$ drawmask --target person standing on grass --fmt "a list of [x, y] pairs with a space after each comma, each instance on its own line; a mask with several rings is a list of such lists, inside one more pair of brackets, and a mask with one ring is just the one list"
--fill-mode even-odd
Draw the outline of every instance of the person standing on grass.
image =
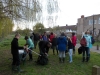
[[57, 37], [55, 33], [53, 40], [52, 38], [52, 42], [50, 43], [52, 43], [53, 55], [55, 55], [55, 48], [57, 52], [57, 56], [58, 54], [57, 43]]
[[18, 72], [22, 72], [22, 70], [20, 68], [20, 64], [19, 51], [17, 50], [22, 49], [26, 48], [24, 47], [19, 47], [18, 42], [19, 37], [20, 39], [20, 34], [18, 32], [13, 39], [11, 43], [11, 52], [13, 59], [12, 65], [12, 69], [13, 71], [17, 70]]
[[31, 39], [27, 36], [25, 36], [24, 40], [25, 38], [26, 42], [25, 46], [29, 46], [28, 47], [26, 50], [28, 51], [29, 55], [29, 61], [32, 61], [33, 60], [32, 55], [32, 51], [34, 47], [34, 45]]
[[67, 38], [66, 38], [64, 33], [61, 33], [61, 35], [57, 40], [58, 49], [59, 53], [59, 62], [63, 62], [64, 64], [65, 58], [65, 54], [67, 43]]
[[73, 46], [73, 54], [75, 54], [75, 48], [77, 40], [77, 37], [75, 36], [75, 32], [72, 32], [72, 37], [71, 38]]
[[[86, 61], [85, 60], [85, 58], [87, 63], [89, 60], [89, 49], [91, 42], [91, 38], [88, 34], [89, 32], [88, 31], [84, 33], [86, 34], [82, 36], [86, 39], [86, 46], [82, 48], [83, 50], [83, 58], [82, 62]], [[85, 56], [85, 51], [86, 53], [86, 58]]]
[[68, 49], [69, 53], [68, 51], [69, 55], [69, 63], [72, 63], [73, 60], [72, 59], [73, 54], [72, 56], [73, 53], [73, 46], [72, 41], [70, 37], [68, 37]]

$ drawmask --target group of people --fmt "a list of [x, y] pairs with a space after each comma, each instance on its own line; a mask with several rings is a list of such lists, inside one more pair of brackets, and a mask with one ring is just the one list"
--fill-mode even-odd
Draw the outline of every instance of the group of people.
[[[27, 36], [26, 35], [24, 39], [26, 40], [26, 44], [22, 47], [21, 48], [18, 44], [18, 39], [20, 38], [20, 34], [18, 33], [17, 33], [11, 43], [11, 51], [13, 59], [12, 66], [12, 70], [16, 70], [16, 69], [20, 72], [21, 72], [20, 67], [20, 61], [19, 54], [18, 50], [20, 49], [24, 49], [27, 53], [28, 51], [29, 56], [29, 60], [30, 60], [34, 59], [32, 57], [32, 49], [33, 51], [34, 47], [35, 49], [38, 42], [38, 46], [39, 48], [40, 54], [46, 54], [48, 57], [49, 52], [49, 48], [51, 48], [53, 51], [54, 56], [55, 54], [55, 50], [56, 50], [59, 57], [59, 61], [60, 63], [64, 63], [65, 59], [66, 52], [68, 52], [69, 56], [69, 63], [72, 63], [73, 61], [73, 56], [75, 53], [75, 47], [77, 42], [77, 38], [74, 31], [73, 33], [72, 31], [72, 36], [70, 37], [66, 36], [64, 32], [61, 33], [60, 36], [58, 36], [52, 32], [51, 31], [50, 35], [47, 35], [45, 31], [44, 34], [42, 36], [38, 36], [37, 34], [37, 38], [35, 33], [31, 33], [33, 34], [29, 37]], [[88, 45], [84, 46], [81, 45], [83, 53], [83, 57], [82, 60], [84, 63], [85, 59], [85, 51], [86, 53], [86, 59], [87, 63], [90, 57], [90, 49], [92, 46], [91, 41], [91, 37], [93, 36], [89, 35], [89, 32], [86, 32], [82, 37], [82, 38], [85, 37], [87, 42], [86, 44]]]

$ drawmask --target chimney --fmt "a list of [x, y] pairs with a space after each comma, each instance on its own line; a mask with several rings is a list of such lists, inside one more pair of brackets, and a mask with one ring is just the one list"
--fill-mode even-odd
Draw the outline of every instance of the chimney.
[[81, 15], [81, 18], [84, 18], [84, 15]]

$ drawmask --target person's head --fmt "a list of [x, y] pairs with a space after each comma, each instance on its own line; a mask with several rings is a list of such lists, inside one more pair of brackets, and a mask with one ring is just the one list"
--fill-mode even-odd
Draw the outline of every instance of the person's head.
[[88, 31], [85, 32], [86, 35], [91, 33]]
[[63, 33], [62, 31], [61, 36], [65, 36], [64, 31]]
[[51, 32], [51, 35], [53, 35], [53, 32]]
[[26, 37], [23, 39], [27, 40], [28, 38], [28, 36], [24, 36]]
[[76, 35], [75, 34], [75, 32], [72, 32], [72, 36]]
[[49, 41], [47, 44], [48, 47], [51, 47], [52, 45]]
[[67, 37], [69, 41], [70, 39], [71, 43], [72, 41], [70, 37]]
[[15, 38], [19, 39], [20, 38], [20, 34], [18, 32], [16, 35], [15, 33]]

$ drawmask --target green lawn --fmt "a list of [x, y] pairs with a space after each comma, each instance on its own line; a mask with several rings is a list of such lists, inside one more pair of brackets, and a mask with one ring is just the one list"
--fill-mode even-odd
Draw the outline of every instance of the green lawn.
[[[82, 55], [78, 55], [77, 50], [76, 53], [77, 54], [73, 55], [73, 63], [70, 64], [68, 61], [69, 58], [67, 53], [66, 58], [66, 59], [65, 63], [59, 63], [58, 59], [58, 55], [53, 55], [51, 48], [49, 53], [48, 60], [49, 58], [49, 62], [48, 65], [42, 66], [38, 65], [33, 61], [37, 60], [38, 55], [37, 57], [37, 55], [33, 53], [33, 58], [34, 60], [29, 62], [28, 60], [27, 62], [28, 58], [28, 56], [24, 65], [22, 64], [21, 63], [21, 68], [25, 70], [25, 72], [23, 73], [15, 73], [11, 71], [11, 64], [12, 60], [9, 58], [13, 58], [11, 56], [10, 49], [10, 45], [11, 41], [13, 38], [13, 36], [8, 37], [10, 38], [4, 38], [6, 39], [1, 42], [0, 43], [0, 61], [1, 59], [0, 64], [0, 75], [92, 75], [92, 67], [93, 65], [97, 65], [100, 66], [100, 54], [96, 53], [91, 53], [91, 59], [88, 63], [84, 62], [85, 63], [80, 62], [82, 61]], [[19, 43], [22, 47], [25, 43], [24, 37], [21, 37], [20, 41], [19, 39]], [[37, 52], [38, 52], [38, 48], [36, 49], [33, 50]]]

